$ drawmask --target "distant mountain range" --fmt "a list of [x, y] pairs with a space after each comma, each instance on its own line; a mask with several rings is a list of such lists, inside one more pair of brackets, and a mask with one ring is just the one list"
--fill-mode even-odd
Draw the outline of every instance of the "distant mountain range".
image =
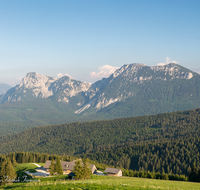
[[4, 94], [5, 92], [11, 88], [11, 86], [7, 84], [3, 83], [0, 83], [0, 94]]
[[90, 83], [78, 81], [67, 76], [60, 78], [51, 77], [32, 72], [27, 74], [22, 80], [20, 84], [10, 89], [4, 94], [0, 96], [0, 121], [24, 123], [34, 125], [38, 125], [55, 124], [76, 121], [82, 121], [104, 119], [110, 119], [124, 117], [147, 115], [161, 113], [192, 109], [200, 107], [200, 75], [177, 64], [172, 63], [167, 65], [154, 66], [150, 67], [143, 64], [129, 64], [123, 66], [108, 77], [94, 83]]

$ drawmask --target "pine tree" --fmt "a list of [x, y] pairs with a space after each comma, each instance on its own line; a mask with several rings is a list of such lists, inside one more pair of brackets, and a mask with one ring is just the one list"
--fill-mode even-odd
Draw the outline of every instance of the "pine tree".
[[82, 179], [83, 177], [83, 168], [81, 164], [81, 162], [82, 161], [78, 160], [75, 162], [76, 166], [75, 164], [73, 172], [75, 175], [75, 179]]
[[188, 176], [189, 180], [190, 181], [194, 181], [194, 182], [198, 181], [197, 177], [198, 179], [198, 173], [195, 163], [194, 163], [192, 168], [191, 171]]
[[0, 176], [0, 183], [1, 185], [5, 183], [6, 177], [6, 166], [7, 162], [8, 161], [4, 160], [1, 165]]
[[50, 175], [54, 175], [55, 173], [55, 163], [54, 159], [52, 159], [50, 167], [49, 166]]
[[83, 159], [83, 179], [89, 179], [91, 175], [92, 174], [90, 169], [90, 165], [88, 161], [88, 159]]
[[56, 160], [55, 168], [55, 172], [58, 174], [63, 174], [63, 171], [60, 159], [58, 157]]
[[75, 175], [75, 179], [86, 179], [90, 178], [91, 172], [90, 168], [89, 167], [90, 165], [87, 159], [83, 159], [83, 163], [81, 163], [81, 160], [78, 160], [74, 163], [76, 164], [74, 168], [73, 172]]
[[33, 159], [33, 163], [35, 163], [35, 155], [34, 153]]
[[198, 171], [197, 181], [200, 182], [200, 168]]
[[16, 176], [17, 177], [14, 166], [13, 165], [11, 161], [9, 160], [8, 159], [5, 170], [6, 174], [7, 177], [8, 175], [9, 180], [15, 180]]
[[8, 159], [9, 160], [4, 160], [2, 163], [0, 173], [0, 183], [1, 185], [7, 183], [12, 182], [13, 179], [14, 181], [16, 177], [17, 177], [14, 166], [13, 166], [12, 162]]
[[17, 164], [15, 157], [15, 154], [14, 153], [11, 160], [14, 167], [18, 165]]

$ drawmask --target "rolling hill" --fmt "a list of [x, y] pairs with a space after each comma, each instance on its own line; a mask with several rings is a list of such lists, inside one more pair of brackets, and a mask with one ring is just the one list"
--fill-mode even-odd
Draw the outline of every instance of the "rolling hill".
[[104, 150], [114, 147], [119, 147], [133, 144], [150, 143], [167, 141], [177, 139], [185, 139], [198, 136], [200, 132], [200, 109], [196, 109], [187, 111], [161, 114], [149, 116], [134, 117], [118, 119], [87, 122], [78, 122], [67, 124], [44, 126], [31, 128], [19, 133], [12, 135], [8, 135], [0, 137], [0, 153], [6, 153], [14, 151], [34, 151], [46, 153], [54, 153], [61, 154], [65, 153], [71, 155]]

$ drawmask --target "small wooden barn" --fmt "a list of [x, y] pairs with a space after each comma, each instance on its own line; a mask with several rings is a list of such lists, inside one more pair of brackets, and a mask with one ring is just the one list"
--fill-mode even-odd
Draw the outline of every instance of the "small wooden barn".
[[89, 167], [93, 175], [94, 174], [97, 172], [97, 169], [95, 165], [93, 164], [92, 163]]
[[107, 169], [103, 172], [106, 172], [108, 176], [122, 176], [122, 172], [124, 172], [120, 169], [112, 168], [105, 168]]

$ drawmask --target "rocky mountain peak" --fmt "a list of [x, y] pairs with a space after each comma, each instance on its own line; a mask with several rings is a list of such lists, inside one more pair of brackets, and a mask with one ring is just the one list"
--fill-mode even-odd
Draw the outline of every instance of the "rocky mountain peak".
[[187, 69], [182, 68], [180, 65], [174, 63], [170, 63], [170, 64], [163, 65], [159, 65], [150, 67], [154, 72], [161, 72], [166, 76], [170, 76], [171, 78], [171, 80], [176, 79], [189, 79], [193, 78], [193, 72]]
[[18, 85], [18, 89], [22, 89], [26, 91], [26, 89], [31, 89], [33, 91], [33, 95], [37, 97], [40, 96], [38, 97], [46, 98], [52, 95], [53, 94], [52, 91], [49, 91], [49, 88], [51, 84], [57, 80], [57, 78], [39, 74], [35, 72], [31, 72], [27, 74], [25, 78], [23, 78], [19, 86]]
[[35, 72], [31, 72], [26, 75], [22, 80], [20, 84], [15, 87], [11, 90], [6, 92], [6, 94], [2, 95], [0, 100], [1, 102], [14, 101], [18, 101], [22, 99], [28, 99], [34, 97], [47, 98], [51, 96], [54, 100], [68, 104], [76, 109], [74, 113], [79, 114], [84, 111], [91, 108], [97, 110], [104, 108], [116, 102], [121, 102], [127, 99], [133, 98], [137, 96], [138, 92], [152, 84], [154, 85], [162, 83], [164, 85], [169, 85], [171, 80], [178, 79], [187, 79], [187, 81], [197, 75], [193, 72], [177, 64], [172, 63], [167, 65], [147, 66], [143, 64], [137, 63], [132, 64], [127, 64], [118, 69], [112, 74], [108, 78], [104, 78], [98, 81], [93, 84], [85, 82], [78, 81], [73, 79], [69, 76], [64, 76], [60, 78], [57, 78], [39, 74]]
[[41, 75], [35, 72], [30, 72], [26, 74], [26, 77], [28, 77], [32, 78], [36, 76], [37, 75]]
[[172, 63], [165, 65], [159, 65], [150, 67], [143, 64], [135, 63], [133, 64], [128, 64], [124, 65], [113, 73], [109, 78], [96, 82], [92, 87], [98, 87], [98, 91], [96, 94], [96, 99], [93, 98], [93, 102], [91, 101], [81, 108], [74, 113], [80, 113], [86, 109], [88, 109], [91, 105], [95, 105], [95, 109], [101, 109], [106, 107], [113, 103], [121, 101], [132, 97], [136, 95], [137, 89], [144, 88], [144, 86], [149, 85], [149, 82], [157, 83], [158, 82], [168, 82], [162, 85], [169, 84], [170, 80], [179, 79], [189, 79], [193, 78], [193, 72], [174, 63]]
[[140, 69], [145, 66], [144, 64], [136, 63], [132, 64], [126, 64], [124, 65], [113, 73], [112, 75], [113, 77], [114, 78], [120, 75], [121, 73], [131, 70], [134, 72], [136, 72]]

